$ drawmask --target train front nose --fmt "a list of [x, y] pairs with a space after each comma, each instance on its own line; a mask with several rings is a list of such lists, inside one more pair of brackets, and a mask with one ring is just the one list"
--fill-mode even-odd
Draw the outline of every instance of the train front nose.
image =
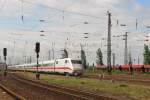
[[78, 75], [82, 75], [83, 73], [83, 66], [80, 64], [73, 64], [74, 70], [73, 74], [76, 76]]

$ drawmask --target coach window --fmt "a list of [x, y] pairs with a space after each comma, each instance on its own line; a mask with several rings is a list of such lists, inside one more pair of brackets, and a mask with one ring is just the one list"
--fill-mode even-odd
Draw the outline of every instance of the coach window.
[[50, 63], [49, 66], [53, 66], [53, 63]]
[[68, 63], [68, 60], [65, 60], [65, 63]]

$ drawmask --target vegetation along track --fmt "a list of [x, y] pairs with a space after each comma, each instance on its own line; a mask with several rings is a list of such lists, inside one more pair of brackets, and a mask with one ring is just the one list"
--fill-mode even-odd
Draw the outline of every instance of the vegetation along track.
[[[12, 79], [26, 85], [31, 86], [35, 88], [38, 88], [38, 90], [43, 90], [47, 91], [46, 94], [46, 95], [50, 95], [51, 93], [55, 93], [56, 98], [57, 97], [60, 97], [55, 99], [55, 98], [52, 99], [59, 100], [60, 100], [61, 97], [61, 100], [62, 100], [63, 97], [64, 99], [65, 100], [115, 100], [117, 99], [108, 97], [98, 94], [90, 92], [84, 91], [85, 90], [80, 91], [78, 90], [72, 89], [57, 85], [53, 85], [41, 83], [31, 80], [21, 77], [15, 74], [11, 74], [11, 79]], [[57, 93], [57, 96], [56, 95]]]

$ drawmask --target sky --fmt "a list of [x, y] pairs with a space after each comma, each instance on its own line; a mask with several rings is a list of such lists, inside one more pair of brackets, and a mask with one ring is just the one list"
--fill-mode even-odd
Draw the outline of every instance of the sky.
[[[27, 60], [31, 55], [33, 60], [35, 60], [35, 54], [34, 50], [36, 41], [41, 43], [40, 60], [47, 60], [49, 57], [49, 50], [52, 59], [52, 47], [55, 51], [55, 58], [60, 58], [62, 53], [61, 49], [67, 48], [69, 53], [69, 57], [73, 59], [78, 59], [80, 56], [80, 44], [82, 44], [86, 54], [88, 62], [91, 64], [96, 61], [96, 52], [98, 48], [102, 49], [104, 62], [106, 65], [107, 51], [107, 44], [108, 22], [108, 18], [107, 11], [111, 12], [112, 28], [112, 53], [116, 53], [116, 64], [124, 64], [124, 45], [123, 36], [114, 37], [118, 35], [123, 35], [127, 32], [129, 32], [128, 37], [128, 52], [130, 52], [132, 56], [134, 63], [138, 63], [138, 57], [141, 63], [143, 63], [143, 50], [144, 44], [148, 44], [150, 43], [143, 40], [148, 39], [144, 36], [149, 36], [150, 29], [146, 28], [146, 26], [150, 26], [150, 7], [149, 9], [150, 1], [148, 0], [0, 0], [0, 44], [1, 59], [3, 60], [2, 53], [3, 48], [8, 48], [8, 63], [24, 63], [26, 55]], [[136, 19], [138, 24], [136, 30]], [[121, 24], [125, 24], [127, 26], [121, 26]], [[45, 36], [41, 36], [42, 33]], [[83, 38], [87, 36], [89, 38]], [[83, 34], [88, 33], [90, 34]]]
[[148, 0], [138, 0], [137, 2], [144, 6], [149, 6], [150, 1]]

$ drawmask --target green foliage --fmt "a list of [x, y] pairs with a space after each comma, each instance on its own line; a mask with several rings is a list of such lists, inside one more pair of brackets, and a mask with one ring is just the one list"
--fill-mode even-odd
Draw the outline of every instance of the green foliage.
[[100, 48], [99, 48], [96, 53], [97, 53], [97, 57], [96, 62], [98, 64], [103, 65], [103, 56]]
[[65, 48], [63, 51], [62, 58], [68, 58], [68, 52]]
[[133, 63], [132, 62], [131, 51], [129, 54], [129, 63], [128, 61], [129, 65]]
[[86, 58], [85, 51], [83, 50], [81, 50], [81, 58], [82, 64], [86, 70]]
[[150, 51], [148, 47], [148, 45], [144, 45], [144, 64], [146, 65], [150, 64]]

